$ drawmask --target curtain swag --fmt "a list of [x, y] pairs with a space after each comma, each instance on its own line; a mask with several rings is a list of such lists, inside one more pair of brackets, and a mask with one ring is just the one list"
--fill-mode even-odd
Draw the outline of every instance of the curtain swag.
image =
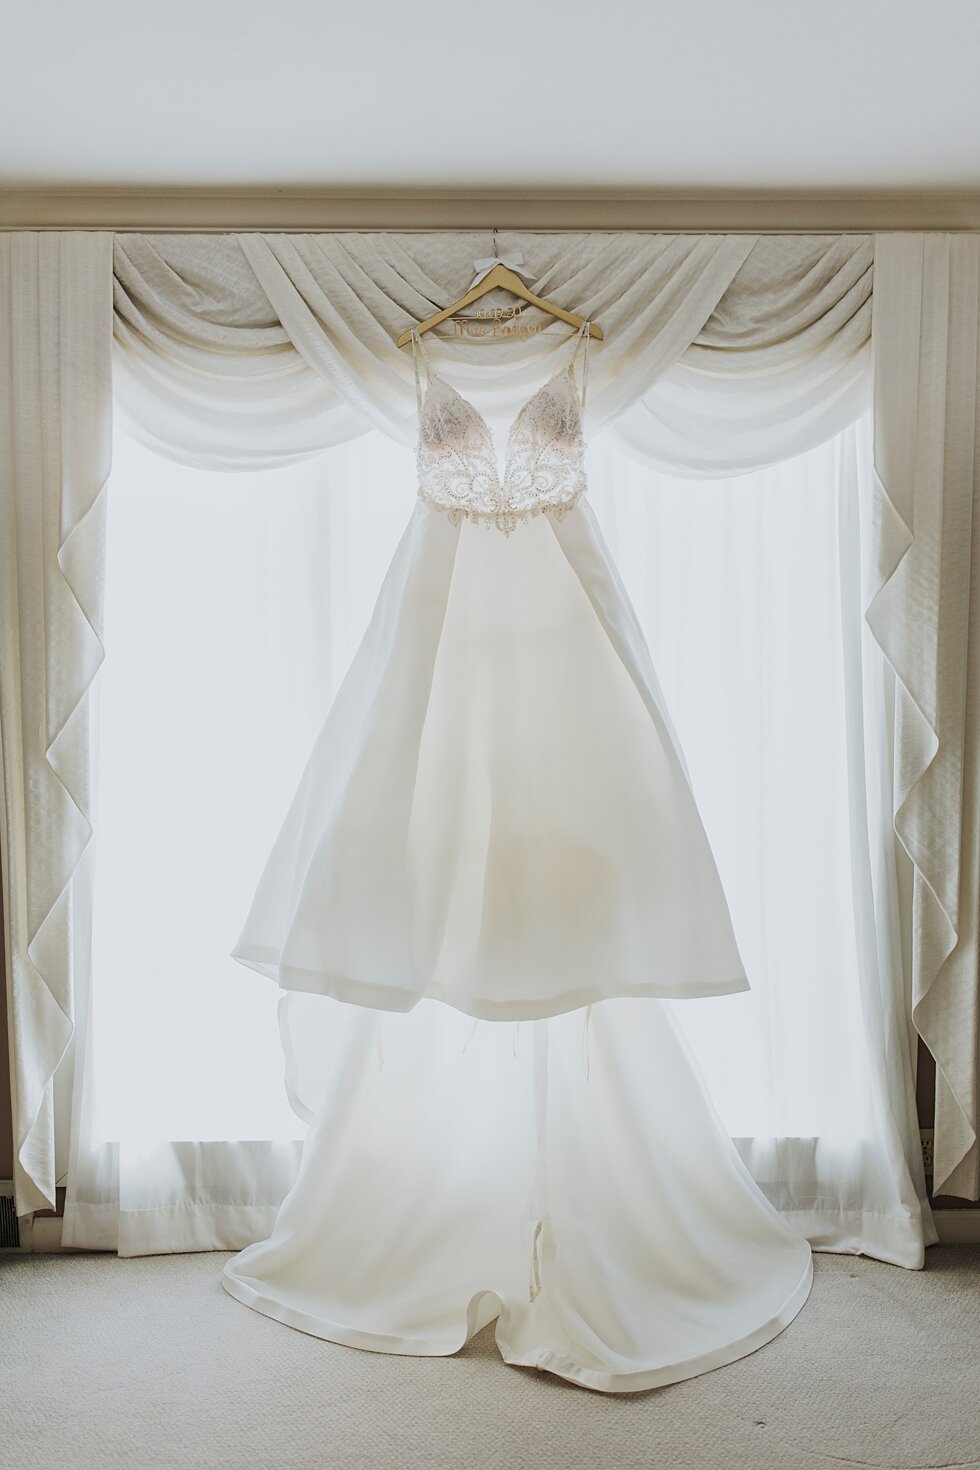
[[[13, 234], [0, 236], [0, 324], [9, 349], [0, 358], [3, 485], [3, 627], [0, 645], [0, 731], [3, 753], [8, 989], [14, 1098], [17, 1210], [25, 1214], [55, 1201], [53, 1079], [73, 1036], [73, 964], [83, 964], [86, 921], [73, 885], [90, 839], [88, 694], [100, 662], [105, 514], [113, 392], [126, 429], [151, 448], [190, 465], [243, 468], [286, 464], [375, 428], [406, 444], [415, 437], [412, 361], [392, 345], [401, 330], [459, 297], [492, 244], [485, 231], [411, 234], [203, 235]], [[500, 254], [523, 253], [535, 291], [603, 324], [604, 342], [592, 346], [587, 433], [605, 429], [639, 461], [691, 477], [733, 475], [804, 452], [857, 419], [875, 401], [877, 590], [866, 617], [900, 685], [895, 726], [895, 829], [914, 866], [910, 989], [915, 1024], [938, 1061], [935, 1185], [974, 1198], [978, 1192], [976, 935], [980, 900], [978, 601], [970, 549], [977, 544], [975, 477], [980, 235], [700, 236], [499, 232]], [[567, 333], [548, 328], [525, 338], [461, 338], [434, 349], [463, 393], [478, 393], [490, 419], [509, 417], [562, 353]]]

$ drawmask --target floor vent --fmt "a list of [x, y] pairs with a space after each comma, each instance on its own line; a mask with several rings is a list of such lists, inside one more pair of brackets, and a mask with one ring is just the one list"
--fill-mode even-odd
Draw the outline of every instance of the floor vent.
[[19, 1249], [20, 1241], [18, 1217], [15, 1212], [15, 1202], [13, 1196], [7, 1195], [0, 1195], [0, 1249]]

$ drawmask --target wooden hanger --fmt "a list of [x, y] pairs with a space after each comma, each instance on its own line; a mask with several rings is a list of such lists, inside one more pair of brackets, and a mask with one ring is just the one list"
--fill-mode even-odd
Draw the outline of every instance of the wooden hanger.
[[[406, 330], [398, 337], [396, 345], [400, 348], [408, 344], [412, 338], [413, 331], [423, 334], [442, 324], [446, 320], [495, 289], [504, 289], [552, 316], [576, 328], [580, 328], [586, 320], [532, 293], [517, 274], [502, 263], [498, 263], [458, 301], [412, 328]], [[603, 330], [594, 322], [590, 322], [589, 334], [591, 338], [603, 340]]]

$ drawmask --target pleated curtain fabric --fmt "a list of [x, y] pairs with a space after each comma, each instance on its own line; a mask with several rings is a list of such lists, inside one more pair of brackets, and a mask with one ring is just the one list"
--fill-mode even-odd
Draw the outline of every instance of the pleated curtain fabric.
[[3, 775], [3, 874], [14, 1133], [14, 1179], [18, 1214], [54, 1206], [56, 1177], [53, 1077], [74, 1035], [74, 946], [89, 917], [76, 911], [74, 879], [91, 837], [88, 694], [100, 663], [106, 496], [111, 447], [112, 235], [105, 233], [24, 233], [0, 235], [0, 692]]
[[[149, 447], [200, 468], [245, 468], [288, 463], [375, 427], [406, 446], [415, 443], [415, 401], [411, 357], [392, 348], [403, 327], [457, 298], [471, 281], [473, 260], [493, 249], [486, 232], [411, 235], [117, 236], [115, 247], [115, 392], [125, 428]], [[602, 323], [605, 336], [591, 356], [586, 437], [606, 427], [638, 459], [686, 475], [734, 474], [800, 453], [840, 431], [868, 407], [873, 246], [870, 236], [781, 237], [501, 232], [499, 250], [523, 255], [541, 292]], [[564, 352], [565, 327], [524, 338], [454, 340], [450, 349], [454, 384], [465, 394], [478, 394], [489, 418], [507, 422]]]
[[874, 325], [875, 385], [875, 461], [879, 482], [878, 591], [867, 620], [899, 679], [895, 734], [895, 828], [914, 865], [912, 904], [912, 1012], [916, 1028], [937, 1061], [934, 1189], [975, 1200], [980, 1190], [978, 1139], [978, 920], [980, 916], [980, 465], [977, 454], [980, 377], [980, 239], [977, 235], [899, 234], [875, 238]]

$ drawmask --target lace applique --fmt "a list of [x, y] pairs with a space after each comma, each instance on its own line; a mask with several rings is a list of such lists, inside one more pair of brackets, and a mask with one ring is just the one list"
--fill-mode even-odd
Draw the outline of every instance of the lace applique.
[[[518, 413], [508, 434], [503, 480], [499, 478], [493, 438], [484, 417], [454, 388], [432, 371], [424, 352], [420, 352], [428, 374], [428, 388], [422, 400], [416, 356], [416, 375], [419, 392], [419, 435], [417, 453], [420, 499], [446, 513], [457, 526], [464, 517], [510, 534], [518, 525], [547, 510], [561, 518], [587, 489], [584, 467], [585, 444], [582, 426], [585, 384], [581, 401], [573, 377], [575, 355], [587, 322], [576, 340], [571, 362], [538, 390]], [[419, 354], [421, 345], [416, 335], [412, 343]]]

